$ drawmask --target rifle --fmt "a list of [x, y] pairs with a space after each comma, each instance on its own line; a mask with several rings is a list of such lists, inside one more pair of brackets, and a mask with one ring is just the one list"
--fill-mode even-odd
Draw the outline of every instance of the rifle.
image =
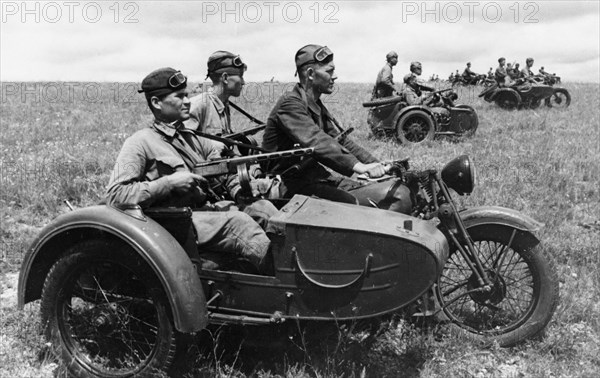
[[429, 93], [428, 94], [429, 96], [432, 95], [445, 92], [452, 90], [454, 88], [447, 88], [445, 89], [444, 89], [436, 91], [432, 91]]
[[287, 150], [262, 154], [253, 155], [224, 159], [215, 160], [203, 162], [198, 164], [194, 167], [193, 172], [204, 177], [213, 177], [231, 173], [246, 173], [248, 165], [257, 164], [267, 161], [283, 159], [310, 155], [314, 152], [314, 148], [298, 148], [300, 149]]

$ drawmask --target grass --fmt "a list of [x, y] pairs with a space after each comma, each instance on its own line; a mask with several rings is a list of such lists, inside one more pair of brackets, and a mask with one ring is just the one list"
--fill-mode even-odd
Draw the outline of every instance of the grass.
[[[518, 210], [546, 224], [538, 235], [558, 269], [561, 294], [559, 307], [543, 339], [529, 341], [517, 347], [482, 349], [464, 340], [440, 335], [438, 331], [410, 324], [401, 318], [385, 320], [370, 332], [352, 325], [335, 328], [325, 342], [309, 340], [322, 332], [307, 330], [297, 332], [290, 338], [285, 335], [270, 335], [271, 330], [215, 330], [213, 349], [189, 361], [190, 376], [329, 377], [349, 376], [360, 377], [593, 377], [600, 371], [600, 213], [600, 95], [598, 85], [565, 83], [572, 96], [572, 105], [566, 110], [542, 108], [535, 110], [505, 111], [482, 101], [475, 91], [461, 88], [459, 102], [473, 105], [481, 122], [474, 137], [459, 142], [441, 139], [422, 146], [402, 146], [392, 140], [378, 140], [371, 137], [366, 122], [366, 109], [359, 104], [369, 99], [371, 85], [346, 83], [325, 100], [328, 107], [344, 126], [356, 128], [352, 137], [382, 159], [410, 157], [413, 168], [441, 167], [453, 157], [465, 153], [474, 157], [478, 170], [478, 184], [472, 196], [457, 199], [461, 206], [498, 205]], [[77, 206], [93, 205], [101, 198], [116, 156], [125, 138], [151, 120], [144, 101], [128, 92], [114, 96], [114, 85], [100, 84], [102, 96], [94, 102], [86, 101], [81, 85], [76, 86], [73, 97], [51, 101], [43, 96], [4, 95], [1, 105], [0, 211], [1, 221], [0, 286], [2, 290], [0, 310], [0, 377], [50, 377], [61, 372], [53, 360], [44, 356], [45, 342], [37, 332], [38, 311], [35, 303], [21, 312], [14, 308], [15, 278], [28, 245], [41, 228], [59, 213], [67, 211], [65, 199]], [[286, 86], [282, 84], [256, 83], [247, 86], [247, 92], [235, 102], [260, 119], [266, 119], [277, 98]], [[251, 124], [238, 114], [233, 114], [233, 123], [238, 130]], [[266, 347], [265, 339], [281, 341], [282, 348]], [[34, 87], [42, 88], [45, 83], [29, 83]], [[124, 85], [119, 87], [123, 91], [131, 89]]]

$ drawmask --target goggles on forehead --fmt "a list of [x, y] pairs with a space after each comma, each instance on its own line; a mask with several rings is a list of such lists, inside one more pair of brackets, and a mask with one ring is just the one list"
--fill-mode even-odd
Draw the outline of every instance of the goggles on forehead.
[[301, 64], [301, 65], [297, 67], [297, 70], [294, 76], [297, 76], [299, 68], [311, 63], [318, 62], [320, 63], [326, 60], [329, 56], [333, 55], [333, 53], [327, 46], [323, 46], [315, 51], [313, 54], [313, 59], [305, 62]]
[[167, 85], [162, 87], [156, 87], [149, 89], [139, 89], [137, 93], [142, 93], [146, 92], [147, 94], [166, 89], [171, 89], [175, 90], [180, 87], [187, 83], [187, 77], [180, 72], [182, 71], [177, 71], [167, 79]]
[[333, 55], [332, 51], [326, 46], [323, 46], [314, 52], [313, 56], [315, 61], [320, 62], [324, 61], [328, 56]]
[[231, 59], [231, 64], [221, 65], [217, 65], [217, 68], [214, 68], [208, 71], [216, 71], [223, 68], [235, 67], [236, 68], [245, 69], [246, 66], [239, 55], [237, 55], [232, 57], [230, 56], [219, 59], [222, 60]]
[[187, 77], [180, 72], [182, 71], [177, 71], [168, 79], [168, 83], [169, 87], [174, 89], [179, 87], [186, 83], [187, 81]]

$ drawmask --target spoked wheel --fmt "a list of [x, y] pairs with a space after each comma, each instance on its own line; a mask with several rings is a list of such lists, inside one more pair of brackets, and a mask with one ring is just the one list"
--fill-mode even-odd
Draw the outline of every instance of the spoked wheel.
[[476, 252], [491, 282], [490, 288], [483, 290], [480, 282], [458, 251], [454, 251], [448, 260], [438, 281], [436, 295], [441, 305], [447, 304], [443, 311], [444, 316], [451, 321], [454, 329], [473, 339], [486, 343], [497, 341], [500, 346], [512, 346], [541, 332], [550, 320], [558, 302], [558, 281], [555, 269], [543, 255], [540, 249], [530, 248], [532, 235], [502, 225], [486, 225], [474, 227], [468, 230], [473, 240]]
[[435, 134], [435, 122], [429, 114], [421, 110], [412, 110], [400, 118], [396, 127], [396, 137], [404, 144], [418, 144], [433, 139]]
[[521, 102], [520, 95], [515, 91], [511, 89], [504, 89], [506, 90], [501, 90], [494, 96], [494, 100], [496, 104], [500, 107], [504, 109], [511, 110], [517, 108]]
[[545, 100], [546, 106], [550, 107], [559, 108], [559, 109], [568, 107], [570, 105], [571, 99], [569, 92], [563, 88], [555, 88], [552, 96], [551, 96]]
[[60, 356], [72, 375], [79, 377], [110, 377], [153, 376], [169, 367], [176, 355], [176, 334], [167, 312], [165, 296], [151, 269], [142, 261], [121, 245], [99, 240], [77, 244], [52, 267], [45, 282], [42, 295], [41, 314], [47, 337], [52, 344], [54, 352]]

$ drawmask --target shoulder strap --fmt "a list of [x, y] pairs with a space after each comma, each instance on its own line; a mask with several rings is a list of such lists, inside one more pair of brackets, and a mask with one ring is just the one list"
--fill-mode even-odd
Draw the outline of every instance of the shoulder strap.
[[248, 118], [248, 119], [257, 124], [263, 124], [265, 123], [261, 121], [254, 117], [243, 109], [234, 103], [230, 101], [229, 100], [229, 105], [236, 110]]

